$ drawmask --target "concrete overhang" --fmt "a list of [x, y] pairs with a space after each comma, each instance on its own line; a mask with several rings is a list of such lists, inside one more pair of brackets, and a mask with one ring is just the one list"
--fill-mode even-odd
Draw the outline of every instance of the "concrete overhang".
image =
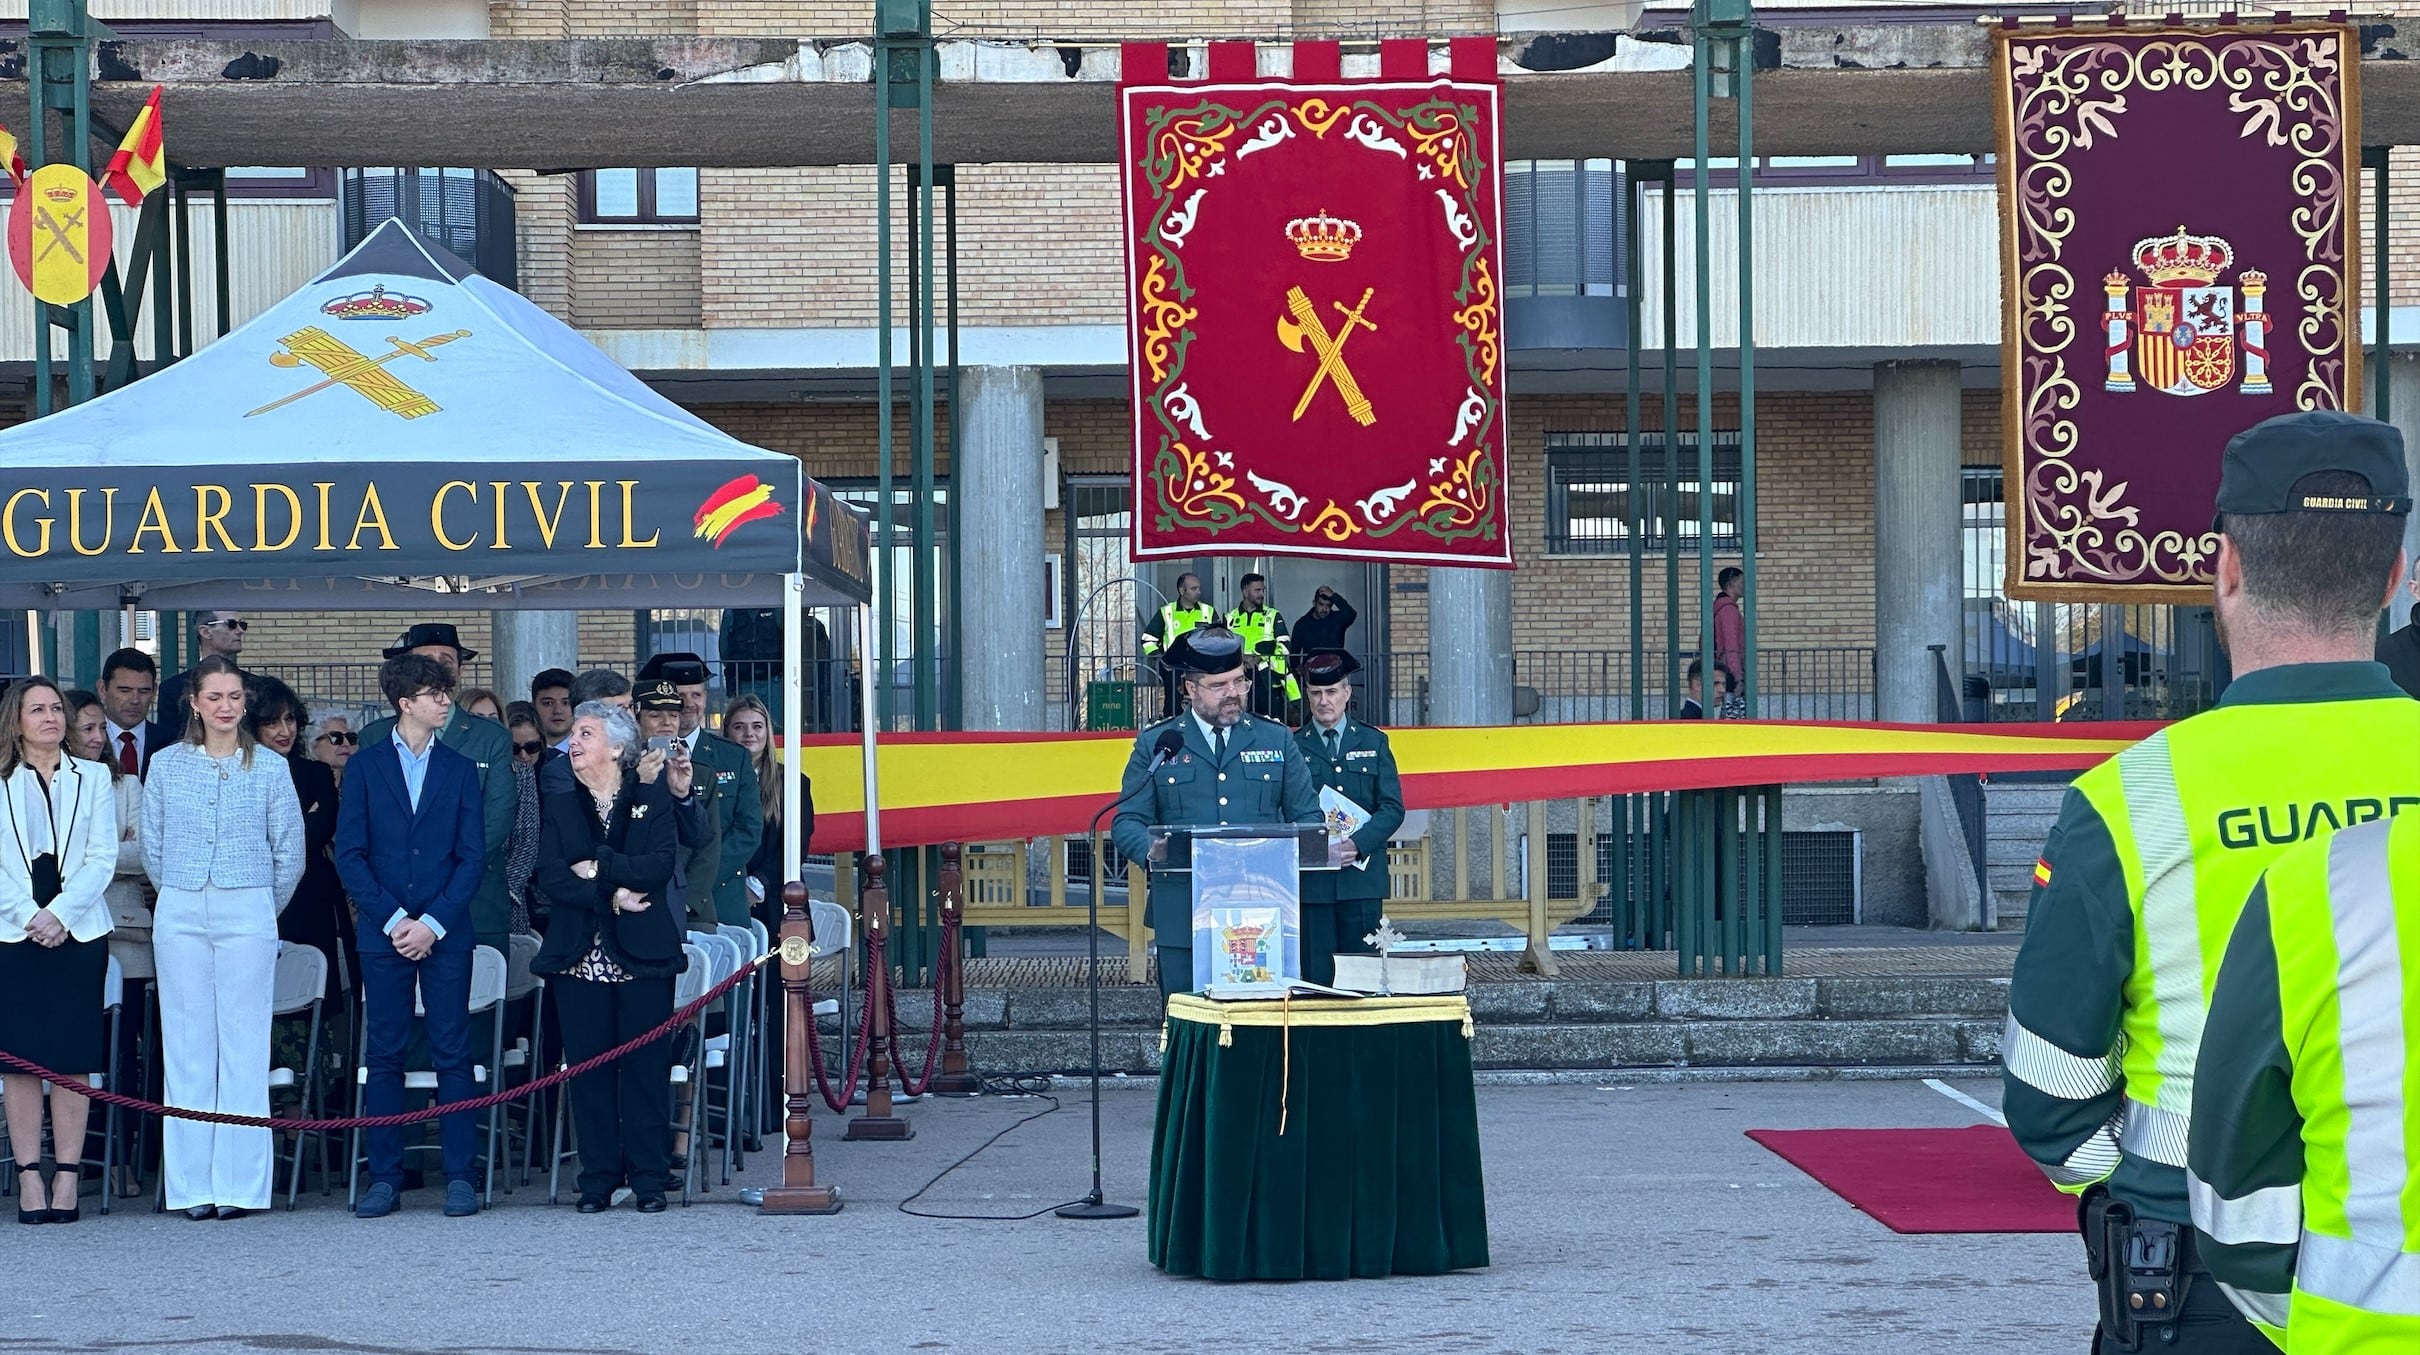
[[[871, 163], [874, 137], [871, 50], [862, 40], [691, 37], [412, 42], [262, 38], [247, 42], [159, 38], [106, 43], [96, 54], [95, 110], [121, 127], [153, 83], [166, 84], [170, 154], [182, 164], [439, 165], [546, 170], [609, 166], [809, 166]], [[1974, 23], [1934, 21], [1788, 25], [1760, 33], [1755, 95], [1759, 154], [1984, 153], [1993, 141], [1987, 34]], [[1643, 32], [1528, 35], [1502, 39], [1508, 157], [1686, 157], [1693, 141], [1687, 35], [1662, 28]], [[1104, 163], [1116, 159], [1114, 97], [1120, 53], [1113, 45], [944, 41], [935, 104], [936, 159], [950, 163]], [[2420, 69], [2392, 21], [2364, 25], [2363, 142], [2420, 145]], [[23, 98], [23, 42], [0, 40], [0, 101]], [[895, 114], [894, 152], [913, 152], [913, 118]], [[1282, 71], [1290, 53], [1278, 45], [1262, 51], [1263, 71]], [[1717, 105], [1716, 143], [1733, 137], [1731, 105]], [[1375, 56], [1353, 54], [1346, 73], [1374, 70]], [[1176, 49], [1197, 71], [1205, 59], [1199, 45]]]

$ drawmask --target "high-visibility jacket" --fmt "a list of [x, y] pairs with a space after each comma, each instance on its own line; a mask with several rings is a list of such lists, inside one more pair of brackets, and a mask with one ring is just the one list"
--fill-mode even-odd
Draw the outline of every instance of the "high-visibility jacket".
[[2236, 1306], [2288, 1351], [2370, 1355], [2420, 1351], [2420, 1131], [2411, 1115], [2413, 1094], [2420, 1094], [2420, 812], [2362, 825], [2279, 856], [2250, 901], [2228, 951], [2211, 1002], [2195, 1096], [2188, 1189], [2205, 1261]]
[[1180, 637], [1196, 627], [1215, 624], [1217, 620], [1216, 610], [1205, 601], [1190, 609], [1182, 609], [1172, 601], [1164, 604], [1150, 622], [1146, 624], [1141, 641], [1142, 654], [1148, 658], [1157, 658]]
[[2298, 664], [2239, 677], [2218, 707], [2167, 729], [2076, 779], [2036, 874], [2037, 888], [2010, 994], [2010, 1016], [2002, 1041], [2006, 1113], [2017, 1140], [2062, 1189], [2077, 1193], [2100, 1180], [2144, 1217], [2189, 1222], [2183, 1167], [2207, 1000], [2228, 938], [2261, 871], [2288, 848], [2350, 825], [2420, 808], [2420, 704], [2401, 695], [2378, 664]]
[[[1281, 614], [1273, 608], [1264, 607], [1259, 609], [1238, 609], [1229, 615], [1229, 624], [1242, 640], [1246, 654], [1254, 656], [1274, 674], [1283, 679], [1287, 699], [1299, 699], [1301, 693], [1297, 680], [1290, 674], [1286, 642], [1286, 624]], [[1259, 646], [1272, 643], [1271, 651], [1263, 655]]]

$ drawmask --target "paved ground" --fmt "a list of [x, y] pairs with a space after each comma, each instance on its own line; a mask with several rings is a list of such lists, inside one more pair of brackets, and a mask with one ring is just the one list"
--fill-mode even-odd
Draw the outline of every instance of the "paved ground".
[[[908, 1107], [919, 1134], [910, 1144], [847, 1144], [818, 1116], [819, 1164], [848, 1200], [836, 1218], [769, 1220], [733, 1204], [728, 1189], [688, 1210], [582, 1218], [526, 1189], [478, 1220], [445, 1221], [423, 1191], [394, 1219], [360, 1223], [313, 1196], [299, 1213], [204, 1225], [138, 1210], [37, 1232], [5, 1226], [0, 1351], [389, 1352], [1133, 1352], [1687, 1352], [1813, 1355], [1902, 1345], [2039, 1355], [2080, 1349], [2090, 1322], [2078, 1243], [2063, 1236], [1898, 1237], [1741, 1136], [1747, 1128], [1961, 1125], [1978, 1117], [1917, 1081], [1808, 1084], [1485, 1086], [1481, 1092], [1494, 1266], [1440, 1279], [1240, 1286], [1165, 1278], [1146, 1264], [1141, 1222], [959, 1222], [906, 1217], [895, 1205], [934, 1173], [1041, 1103], [1003, 1098]], [[1081, 1194], [1088, 1166], [1081, 1088], [1062, 1111], [1019, 1129], [926, 1195], [919, 1208], [1017, 1213]], [[1143, 1084], [1104, 1095], [1109, 1195], [1133, 1203], [1143, 1196], [1152, 1098]], [[1996, 1081], [1958, 1086], [1996, 1102]]]

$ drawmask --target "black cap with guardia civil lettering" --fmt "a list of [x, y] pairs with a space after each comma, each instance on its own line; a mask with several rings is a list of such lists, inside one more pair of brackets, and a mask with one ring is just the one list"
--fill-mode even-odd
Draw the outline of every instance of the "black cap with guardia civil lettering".
[[[2233, 437], [2225, 449], [2217, 506], [2219, 514], [2257, 515], [2299, 511], [2321, 511], [2397, 515], [2409, 514], [2412, 506], [2403, 439], [2398, 429], [2384, 422], [2338, 411], [2312, 410], [2274, 416]], [[2296, 493], [2295, 485], [2306, 476], [2326, 472], [2345, 472], [2366, 481], [2367, 493], [2316, 495]]]

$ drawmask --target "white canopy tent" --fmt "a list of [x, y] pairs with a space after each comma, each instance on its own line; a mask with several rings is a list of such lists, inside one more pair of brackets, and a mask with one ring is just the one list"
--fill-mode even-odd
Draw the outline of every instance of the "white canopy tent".
[[[803, 608], [854, 606], [862, 637], [870, 631], [871, 557], [864, 519], [803, 473], [795, 457], [746, 445], [655, 393], [557, 319], [391, 222], [288, 298], [194, 356], [104, 396], [0, 434], [0, 607], [39, 610], [238, 607], [252, 610], [783, 607], [786, 748], [800, 746]], [[785, 777], [785, 861], [800, 862], [798, 781]], [[871, 724], [864, 741], [868, 843], [880, 850]]]

